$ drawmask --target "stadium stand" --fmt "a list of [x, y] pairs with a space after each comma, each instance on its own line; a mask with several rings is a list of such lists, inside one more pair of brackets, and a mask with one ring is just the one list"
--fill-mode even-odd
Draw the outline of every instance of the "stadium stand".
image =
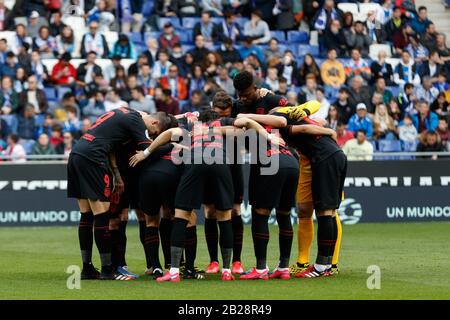
[[[74, 13], [66, 11], [71, 1], [61, 0], [59, 9], [48, 9], [43, 2], [24, 0], [22, 5], [27, 10], [17, 10], [15, 1], [7, 0], [4, 7], [0, 7], [0, 45], [0, 75], [2, 82], [0, 93], [0, 118], [5, 120], [0, 135], [0, 150], [6, 149], [8, 135], [17, 129], [7, 126], [23, 114], [25, 100], [17, 98], [27, 89], [28, 77], [35, 75], [50, 107], [44, 115], [34, 97], [36, 118], [49, 117], [48, 122], [72, 130], [75, 137], [79, 137], [88, 118], [84, 111], [90, 103], [103, 109], [110, 90], [118, 88], [122, 100], [128, 103], [132, 101], [128, 88], [141, 85], [149, 97], [158, 100], [157, 89], [170, 64], [176, 64], [189, 92], [187, 100], [178, 101], [181, 110], [190, 103], [190, 95], [197, 87], [195, 83], [202, 84], [203, 102], [207, 105], [212, 93], [220, 88], [217, 71], [220, 66], [226, 66], [230, 77], [244, 68], [257, 76], [259, 85], [278, 92], [278, 86], [273, 88], [266, 83], [267, 68], [274, 67], [278, 70], [278, 79], [271, 84], [278, 84], [281, 78], [289, 77], [289, 85], [284, 92], [295, 91], [300, 103], [307, 92], [310, 99], [315, 97], [317, 87], [324, 86], [326, 97], [322, 104], [338, 106], [341, 122], [347, 123], [352, 114], [345, 114], [338, 88], [326, 82], [332, 74], [321, 74], [321, 67], [324, 62], [329, 63], [328, 49], [337, 49], [337, 60], [346, 70], [344, 87], [348, 88], [350, 109], [355, 111], [355, 104], [362, 102], [366, 104], [369, 119], [374, 119], [378, 103], [386, 104], [388, 114], [376, 117], [387, 123], [392, 120], [396, 125], [391, 140], [371, 140], [378, 152], [414, 151], [418, 144], [400, 142], [398, 132], [405, 115], [419, 115], [417, 124], [418, 138], [426, 130], [433, 130], [448, 138], [448, 132], [436, 125], [429, 127], [430, 118], [443, 120], [448, 124], [450, 117], [450, 50], [447, 46], [446, 34], [450, 33], [449, 14], [440, 0], [416, 1], [414, 9], [404, 5], [404, 1], [347, 2], [336, 0], [332, 7], [327, 7], [328, 0], [286, 30], [281, 23], [276, 23], [277, 16], [265, 17], [269, 23], [271, 36], [279, 41], [276, 49], [266, 44], [255, 44], [249, 49], [244, 49], [242, 44], [244, 27], [250, 20], [250, 13], [257, 8], [250, 3], [233, 14], [230, 25], [224, 29], [224, 18], [212, 15], [210, 24], [216, 24], [221, 33], [210, 40], [210, 26], [204, 26], [199, 29], [204, 41], [195, 42], [194, 26], [201, 21], [199, 11], [195, 16], [176, 11], [177, 17], [156, 10], [155, 1], [146, 1], [138, 11], [144, 16], [137, 26], [127, 30], [123, 21], [133, 21], [133, 16], [110, 20], [110, 14], [117, 14], [116, 8], [110, 3], [105, 11], [98, 11], [94, 3], [86, 3]], [[60, 59], [64, 53], [70, 53], [69, 64], [76, 72], [65, 76], [58, 74]], [[81, 49], [97, 51], [100, 46], [106, 51], [92, 63], [81, 57]], [[421, 81], [415, 83], [405, 92], [405, 84], [413, 80], [417, 74], [420, 79], [431, 77], [431, 88]], [[352, 80], [357, 75], [363, 75], [362, 91], [352, 89]], [[316, 88], [306, 88], [306, 77], [312, 73], [316, 79]], [[160, 37], [165, 26], [170, 21], [175, 34]], [[415, 103], [421, 99], [427, 100], [428, 110], [421, 112]], [[142, 76], [142, 67], [147, 64], [151, 66], [151, 78]], [[76, 119], [67, 119], [67, 110], [73, 107], [77, 110]], [[385, 88], [375, 87], [377, 77], [385, 77]], [[233, 38], [232, 47], [224, 48], [225, 38]], [[401, 8], [401, 17], [394, 17], [395, 5]], [[198, 64], [202, 72], [193, 79], [194, 71]], [[42, 29], [44, 25], [50, 26], [48, 37]], [[92, 21], [97, 22], [97, 30], [90, 30]], [[336, 30], [331, 26], [334, 20], [340, 21]], [[36, 135], [43, 130], [42, 125], [36, 125]], [[441, 139], [444, 146], [448, 151], [448, 139]], [[379, 61], [380, 51], [386, 52], [386, 57]], [[168, 62], [159, 52], [168, 52]], [[356, 48], [363, 57], [354, 58]], [[410, 52], [410, 59], [404, 57], [404, 51]], [[358, 21], [362, 21], [362, 30], [358, 30]], [[234, 11], [229, 7], [225, 7], [223, 12]], [[425, 16], [418, 16], [424, 9], [425, 4]], [[55, 21], [60, 12], [61, 22]], [[327, 67], [328, 72], [339, 72]], [[97, 75], [93, 69], [102, 71]], [[214, 54], [205, 56], [210, 50]], [[415, 38], [418, 45], [411, 43]], [[239, 57], [244, 51], [247, 56]], [[74, 124], [67, 127], [67, 121]]]

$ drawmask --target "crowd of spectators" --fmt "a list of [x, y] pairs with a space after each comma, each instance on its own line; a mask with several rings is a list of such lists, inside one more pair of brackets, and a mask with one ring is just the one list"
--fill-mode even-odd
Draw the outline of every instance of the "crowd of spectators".
[[[428, 17], [426, 7], [416, 8], [412, 0], [353, 1], [325, 0], [306, 1], [296, 0], [154, 0], [20, 0], [14, 1], [0, 0], [0, 151], [16, 160], [25, 159], [26, 154], [45, 156], [55, 154], [68, 155], [73, 144], [95, 121], [98, 116], [110, 110], [124, 106], [148, 112], [165, 111], [173, 114], [208, 109], [214, 93], [221, 89], [236, 98], [232, 80], [237, 71], [247, 70], [255, 75], [256, 85], [285, 96], [291, 104], [299, 104], [312, 99], [320, 100], [321, 108], [315, 116], [326, 119], [329, 126], [337, 131], [339, 143], [352, 159], [370, 159], [373, 151], [449, 151], [450, 51], [447, 47], [445, 37]], [[348, 10], [349, 4], [360, 11]]]

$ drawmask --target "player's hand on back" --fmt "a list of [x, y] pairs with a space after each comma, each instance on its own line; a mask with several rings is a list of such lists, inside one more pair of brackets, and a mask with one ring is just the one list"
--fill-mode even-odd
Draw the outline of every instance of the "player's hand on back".
[[138, 163], [142, 161], [146, 158], [144, 154], [144, 151], [136, 151], [136, 154], [131, 157], [129, 161], [129, 166], [131, 167], [135, 167]]

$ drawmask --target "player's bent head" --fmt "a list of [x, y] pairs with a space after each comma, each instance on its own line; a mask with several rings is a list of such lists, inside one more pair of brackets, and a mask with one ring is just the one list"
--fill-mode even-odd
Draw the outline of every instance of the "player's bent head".
[[235, 76], [233, 80], [233, 84], [237, 92], [240, 101], [244, 103], [252, 103], [257, 100], [257, 96], [256, 89], [257, 89], [254, 83], [254, 77], [250, 72], [246, 71], [242, 71]]
[[150, 115], [143, 117], [146, 126], [150, 137], [154, 137], [158, 136], [161, 132], [165, 131], [171, 128], [178, 127], [177, 121], [173, 115], [162, 112], [157, 112]]
[[212, 104], [212, 110], [220, 115], [220, 117], [230, 117], [231, 115], [232, 107], [233, 103], [232, 99], [225, 91], [221, 90], [216, 93], [213, 99]]
[[216, 120], [220, 118], [220, 114], [216, 112], [213, 110], [205, 110], [200, 113], [198, 119], [201, 122], [208, 123], [212, 121]]

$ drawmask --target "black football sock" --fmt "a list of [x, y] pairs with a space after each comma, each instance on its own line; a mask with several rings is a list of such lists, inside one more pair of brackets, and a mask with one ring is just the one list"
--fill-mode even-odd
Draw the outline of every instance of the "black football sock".
[[184, 249], [185, 242], [186, 238], [186, 227], [189, 221], [184, 219], [178, 218], [174, 218], [173, 225], [171, 237], [171, 268], [179, 268], [180, 266], [181, 259]]
[[219, 221], [218, 223], [220, 231], [220, 237], [219, 241], [222, 255], [222, 264], [224, 269], [230, 269], [231, 257], [233, 249], [233, 232], [231, 219], [226, 221]]
[[281, 268], [287, 268], [289, 265], [289, 261], [290, 257], [293, 238], [293, 232], [291, 220], [290, 215], [282, 214], [277, 214], [276, 217], [279, 228], [279, 241], [280, 259], [278, 267]]
[[217, 221], [218, 220], [214, 219], [205, 218], [205, 236], [207, 244], [207, 246], [210, 258], [210, 262], [216, 261], [217, 263], [218, 259], [218, 239], [219, 237], [217, 225]]
[[330, 265], [332, 261], [332, 252], [333, 252], [336, 240], [336, 234], [332, 216], [320, 216], [317, 218], [318, 224], [317, 236], [318, 246], [318, 253], [316, 263], [322, 265]]
[[117, 268], [120, 264], [119, 257], [119, 232], [118, 228], [113, 230], [109, 230], [110, 234], [111, 242], [111, 261], [113, 268]]
[[85, 212], [80, 214], [80, 218], [78, 230], [79, 242], [81, 254], [83, 265], [88, 265], [92, 264], [92, 258], [93, 236], [93, 227], [94, 217], [92, 212]]
[[187, 270], [194, 271], [194, 266], [196, 257], [197, 249], [197, 233], [196, 226], [192, 226], [187, 228], [186, 229], [185, 254], [186, 260], [185, 265], [185, 269]]
[[118, 261], [120, 266], [127, 266], [126, 259], [125, 260], [126, 252], [127, 240], [126, 231], [127, 221], [120, 221], [119, 228], [119, 239], [117, 251], [118, 257]]
[[160, 240], [158, 232], [158, 227], [146, 227], [145, 234], [145, 242], [146, 252], [148, 252], [149, 258], [153, 263], [150, 267], [162, 269], [159, 258], [159, 248]]
[[233, 262], [237, 261], [241, 261], [241, 255], [243, 244], [243, 223], [242, 219], [240, 215], [232, 217], [233, 241]]
[[171, 219], [161, 218], [160, 223], [159, 229], [161, 240], [161, 244], [164, 258], [164, 262], [166, 266], [171, 264], [171, 260], [170, 262], [171, 256], [171, 242], [170, 244], [172, 228], [173, 224], [173, 220]]
[[333, 231], [333, 239], [335, 244], [334, 245], [331, 249], [330, 252], [330, 256], [334, 257], [334, 253], [336, 249], [337, 244], [338, 232], [338, 228], [336, 216], [334, 217], [332, 217]]
[[108, 273], [112, 271], [111, 264], [111, 235], [109, 229], [109, 222], [110, 218], [109, 215], [109, 211], [96, 215], [94, 215], [94, 234], [95, 242], [99, 252], [102, 268], [102, 272]]
[[151, 268], [152, 264], [149, 258], [149, 255], [146, 249], [145, 242], [146, 223], [146, 221], [144, 220], [140, 220], [139, 223], [139, 235], [140, 241], [144, 250], [146, 262], [146, 266], [147, 268]]
[[267, 263], [267, 248], [269, 240], [269, 229], [268, 224], [269, 216], [262, 215], [257, 213], [253, 210], [252, 217], [252, 234], [256, 259], [256, 269], [261, 270], [266, 269]]

